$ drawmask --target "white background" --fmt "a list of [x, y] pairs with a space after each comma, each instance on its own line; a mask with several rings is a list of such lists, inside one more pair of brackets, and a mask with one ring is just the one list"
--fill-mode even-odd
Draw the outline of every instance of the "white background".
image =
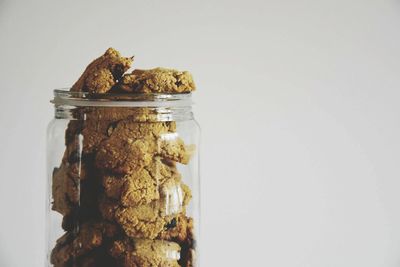
[[79, 76], [86, 64], [112, 46], [126, 55], [135, 55], [137, 69], [160, 66], [191, 70], [199, 87], [194, 97], [196, 117], [202, 126], [202, 219], [203, 225], [202, 262], [204, 267], [260, 266], [289, 267], [400, 267], [400, 91], [400, 0], [338, 0], [156, 1], [24, 1], [0, 0], [0, 226], [0, 267], [44, 267], [45, 135], [46, 125], [54, 113], [49, 103], [53, 88], [70, 86]]

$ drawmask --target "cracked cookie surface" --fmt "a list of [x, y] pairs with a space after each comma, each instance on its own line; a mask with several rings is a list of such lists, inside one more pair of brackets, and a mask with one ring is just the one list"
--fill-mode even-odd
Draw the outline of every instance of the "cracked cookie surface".
[[104, 197], [100, 200], [99, 207], [101, 213], [104, 219], [117, 222], [124, 231], [126, 235], [132, 238], [148, 238], [153, 239], [160, 235], [167, 236], [172, 236], [173, 233], [164, 231], [167, 229], [172, 229], [171, 224], [174, 219], [176, 223], [176, 217], [185, 213], [187, 204], [191, 197], [190, 189], [178, 180], [168, 180], [164, 184], [160, 186], [160, 195], [159, 199], [154, 200], [147, 204], [128, 206], [124, 206], [120, 201]]
[[110, 47], [102, 56], [96, 59], [87, 66], [84, 72], [77, 82], [72, 86], [71, 91], [78, 92], [105, 93], [109, 91], [129, 68], [130, 68], [133, 61], [133, 58], [122, 57], [118, 51]]
[[102, 178], [102, 183], [105, 195], [110, 198], [120, 200], [121, 204], [125, 206], [131, 206], [150, 203], [152, 201], [160, 198], [160, 191], [166, 181], [170, 179], [180, 180], [180, 176], [175, 166], [168, 162], [168, 163], [163, 162], [160, 158], [155, 157], [149, 165], [130, 174], [122, 175], [105, 174]]
[[123, 76], [121, 82], [116, 86], [123, 91], [133, 93], [187, 93], [191, 92], [195, 90], [195, 85], [192, 76], [189, 72], [185, 71], [180, 71], [172, 69], [162, 68], [156, 68], [147, 70], [142, 70], [136, 69], [131, 73]]
[[180, 256], [180, 247], [177, 243], [164, 241], [160, 240], [138, 239], [131, 240], [130, 239], [115, 241], [111, 249], [111, 255], [120, 260], [121, 266], [126, 267], [181, 267], [178, 263]]
[[192, 148], [185, 145], [181, 139], [174, 133], [169, 131], [174, 128], [174, 123], [142, 123], [127, 121], [121, 121], [112, 132], [111, 136], [100, 144], [96, 158], [96, 165], [100, 168], [116, 173], [123, 174], [129, 174], [149, 165], [154, 157], [158, 155], [164, 158], [187, 164], [190, 158], [192, 152]]

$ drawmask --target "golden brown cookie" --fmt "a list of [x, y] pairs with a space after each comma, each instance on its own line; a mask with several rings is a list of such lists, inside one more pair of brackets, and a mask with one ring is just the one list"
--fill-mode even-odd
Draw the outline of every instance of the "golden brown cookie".
[[113, 172], [123, 174], [131, 173], [150, 164], [154, 156], [158, 155], [175, 160], [179, 160], [186, 163], [190, 156], [182, 140], [170, 131], [175, 129], [175, 122], [140, 123], [126, 120], [119, 122], [113, 130], [109, 138], [103, 141], [99, 146], [98, 152], [96, 156], [96, 165], [100, 168]]
[[[78, 162], [87, 155], [95, 153], [100, 149], [98, 166], [119, 173], [128, 173], [133, 170], [138, 169], [133, 165], [142, 159], [148, 159], [157, 154], [168, 159], [187, 164], [193, 151], [193, 146], [186, 146], [183, 142], [173, 131], [177, 130], [175, 122], [140, 122], [129, 120], [114, 121], [102, 119], [95, 119], [91, 114], [77, 126], [78, 121], [71, 121], [66, 133], [67, 141], [67, 148], [65, 154], [69, 162]], [[144, 161], [139, 167], [145, 167], [149, 161]], [[138, 153], [138, 155], [133, 154], [132, 151]], [[127, 154], [128, 158], [124, 159]]]
[[[144, 122], [157, 121], [157, 115], [154, 110], [147, 108], [136, 108], [100, 107], [85, 107], [74, 113], [79, 113], [78, 118], [69, 122], [67, 127], [65, 136], [66, 152], [65, 151], [66, 157], [70, 162], [76, 162], [86, 155], [97, 151], [98, 145], [104, 140], [108, 138], [121, 120], [128, 120], [134, 122]], [[168, 122], [169, 128], [171, 129], [175, 129], [175, 122]]]
[[113, 129], [109, 131], [110, 137], [100, 144], [98, 152], [96, 156], [96, 165], [100, 168], [108, 170], [116, 173], [120, 173], [124, 174], [133, 172], [148, 165], [152, 160], [155, 150], [157, 150], [157, 139], [163, 134], [167, 133], [173, 123], [165, 122], [167, 123], [140, 123], [128, 120], [122, 120]]
[[138, 140], [128, 139], [122, 139], [110, 138], [101, 144], [98, 152], [96, 156], [95, 163], [98, 168], [120, 174], [130, 174], [150, 164], [154, 154], [153, 152], [156, 146], [155, 142], [152, 140], [136, 139]]
[[51, 263], [55, 265], [59, 265], [67, 263], [71, 259], [79, 257], [89, 252], [93, 249], [100, 246], [103, 240], [103, 235], [102, 231], [101, 226], [97, 225], [87, 224], [83, 224], [78, 234], [74, 234], [70, 232], [67, 233], [57, 240], [57, 244], [53, 250], [51, 254]]
[[[134, 192], [134, 196], [128, 195], [124, 195], [123, 189], [119, 198], [115, 198], [101, 197], [99, 201], [99, 209], [103, 218], [109, 221], [116, 221], [122, 228], [127, 235], [133, 238], [154, 238], [170, 225], [172, 220], [177, 216], [184, 214], [191, 197], [191, 191], [181, 180], [179, 176], [173, 176], [156, 187], [149, 186], [146, 190], [155, 189], [149, 193], [138, 193]], [[112, 192], [119, 191], [114, 189], [108, 189]], [[144, 186], [141, 183], [137, 180], [139, 186]], [[123, 197], [130, 197], [129, 201]], [[113, 176], [107, 179], [115, 179]], [[128, 185], [131, 186], [129, 183], [122, 186]], [[152, 179], [149, 175], [148, 179]]]
[[168, 132], [169, 124], [165, 123], [131, 123], [127, 124], [122, 121], [116, 127], [110, 137], [102, 142], [99, 146], [98, 152], [96, 156], [96, 166], [102, 169], [121, 174], [129, 174], [147, 166], [151, 163], [153, 157], [158, 156], [185, 164], [187, 164], [189, 160], [193, 150], [192, 146], [185, 146], [182, 140], [173, 133]]
[[166, 164], [158, 157], [154, 157], [151, 164], [130, 174], [122, 175], [105, 174], [102, 178], [102, 184], [104, 188], [104, 192], [107, 197], [119, 200], [123, 206], [132, 206], [150, 203], [152, 201], [160, 198], [160, 191], [163, 190], [163, 184], [165, 184], [167, 180], [171, 179], [180, 182], [180, 176], [175, 166]]
[[53, 198], [52, 209], [58, 212], [63, 215], [69, 214], [72, 210], [74, 206], [78, 204], [80, 198], [80, 194], [79, 183], [80, 185], [79, 177], [73, 176], [72, 177], [70, 169], [68, 164], [62, 164], [59, 168], [55, 168], [53, 172], [52, 185], [52, 194]]
[[174, 184], [170, 183], [161, 185], [160, 200], [155, 200], [149, 204], [129, 207], [125, 207], [121, 206], [115, 210], [114, 218], [120, 224], [127, 236], [134, 238], [147, 238], [154, 239], [163, 232], [175, 217], [185, 213], [186, 209], [185, 203], [187, 203], [189, 198], [182, 189], [181, 184], [177, 182]]
[[91, 63], [87, 67], [82, 75], [74, 85], [72, 86], [71, 91], [78, 92], [76, 91], [95, 93], [105, 93], [109, 91], [116, 83], [122, 76], [124, 72], [130, 68], [133, 61], [133, 58], [122, 57], [118, 51], [110, 47], [102, 56], [96, 59]]
[[180, 256], [180, 246], [176, 243], [159, 240], [139, 239], [130, 240], [125, 238], [125, 240], [115, 241], [110, 251], [112, 256], [119, 260], [121, 267], [181, 267], [178, 263]]
[[117, 86], [120, 90], [131, 93], [187, 93], [195, 90], [195, 85], [192, 76], [189, 72], [185, 71], [180, 71], [172, 69], [160, 68], [153, 68], [155, 69], [143, 70], [134, 70], [131, 74], [127, 74], [123, 76], [121, 82]]
[[[66, 153], [68, 158], [71, 162], [79, 160], [86, 155], [97, 152], [98, 147], [100, 143], [112, 135], [115, 129], [122, 120], [127, 120], [133, 124], [138, 121], [146, 120], [150, 120], [150, 112], [134, 111], [130, 112], [122, 109], [114, 108], [92, 108], [84, 111], [84, 120], [74, 120], [70, 122], [66, 131], [66, 147], [67, 145]], [[157, 123], [167, 125], [168, 129], [174, 129], [175, 125], [175, 122], [167, 122], [163, 123]], [[150, 126], [142, 127], [140, 128], [150, 128], [154, 124], [150, 124]], [[131, 127], [130, 132], [137, 130]]]

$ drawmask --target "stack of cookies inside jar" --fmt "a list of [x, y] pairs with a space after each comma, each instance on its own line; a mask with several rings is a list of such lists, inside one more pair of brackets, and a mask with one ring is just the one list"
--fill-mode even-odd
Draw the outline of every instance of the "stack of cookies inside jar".
[[[195, 243], [193, 218], [187, 215], [187, 208], [191, 201], [192, 195], [190, 187], [184, 183], [178, 166], [188, 164], [196, 148], [190, 144], [186, 144], [177, 133], [176, 120], [161, 120], [158, 112], [153, 109], [144, 107], [123, 108], [119, 107], [101, 107], [87, 106], [77, 108], [72, 111], [75, 118], [69, 121], [65, 134], [65, 150], [60, 166], [54, 169], [51, 182], [52, 194], [52, 210], [62, 215], [62, 228], [65, 233], [58, 238], [50, 256], [51, 266], [62, 267], [120, 267], [186, 267], [195, 266]], [[159, 68], [127, 72], [131, 67], [134, 58], [122, 57], [117, 50], [110, 48], [100, 57], [91, 62], [82, 75], [69, 91], [82, 92], [88, 97], [104, 94], [121, 96], [125, 95], [186, 94], [196, 89], [191, 74], [171, 69]]]

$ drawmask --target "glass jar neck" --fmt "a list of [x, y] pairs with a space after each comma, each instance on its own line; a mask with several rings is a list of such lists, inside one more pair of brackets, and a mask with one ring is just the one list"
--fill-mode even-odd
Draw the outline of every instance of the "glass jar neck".
[[55, 119], [85, 120], [86, 120], [87, 116], [94, 113], [101, 114], [97, 117], [99, 120], [103, 119], [107, 119], [109, 115], [113, 118], [126, 119], [128, 118], [132, 120], [143, 121], [184, 121], [193, 119], [193, 113], [191, 107], [172, 107], [154, 108], [148, 107], [142, 108], [116, 107], [103, 108], [105, 107], [78, 107], [72, 106], [60, 105], [55, 107]]
[[193, 119], [191, 94], [115, 94], [111, 93], [107, 94], [91, 94], [83, 92], [72, 92], [65, 90], [54, 90], [54, 98], [51, 102], [55, 105], [55, 119], [70, 119], [85, 120], [88, 114], [98, 116], [98, 119], [106, 119], [107, 117], [118, 118], [126, 118], [149, 121], [176, 121]]

